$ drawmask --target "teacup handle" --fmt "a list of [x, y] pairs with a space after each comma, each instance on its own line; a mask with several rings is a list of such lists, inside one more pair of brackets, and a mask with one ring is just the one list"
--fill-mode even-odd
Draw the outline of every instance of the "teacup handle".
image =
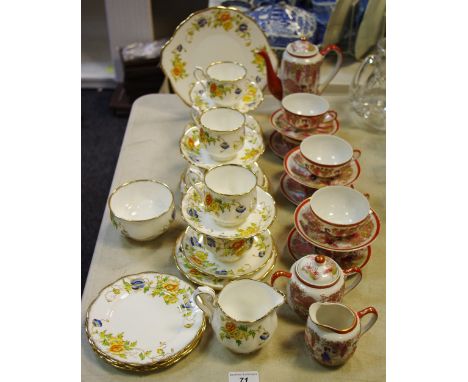
[[360, 158], [361, 154], [361, 150], [357, 149], [354, 149], [353, 152], [352, 158], [355, 160]]
[[203, 200], [204, 196], [204, 192], [203, 191], [197, 184], [198, 182], [202, 182], [203, 180], [203, 174], [200, 169], [191, 166], [188, 170], [186, 176], [186, 177], [191, 185], [199, 195], [202, 200]]
[[270, 282], [271, 286], [273, 286], [276, 279], [281, 278], [279, 277], [284, 277], [291, 278], [292, 274], [290, 272], [279, 270], [280, 271], [276, 271], [271, 277], [271, 281]]
[[363, 328], [361, 325], [361, 335], [365, 334], [370, 328], [374, 325], [378, 318], [378, 314], [377, 310], [373, 307], [367, 307], [358, 312], [357, 313], [357, 314], [360, 319], [364, 316], [368, 314], [372, 314], [373, 315], [368, 322]]
[[322, 123], [328, 123], [333, 121], [337, 119], [337, 112], [334, 110], [330, 110], [326, 112], [326, 115]]
[[[192, 295], [192, 299], [197, 305], [205, 314], [208, 318], [210, 322], [211, 322], [215, 307], [214, 305], [216, 300], [216, 296], [215, 292], [212, 288], [205, 286], [201, 286], [196, 289]], [[202, 296], [207, 294], [207, 298], [203, 299]], [[198, 295], [201, 297], [197, 300]]]
[[200, 66], [196, 66], [193, 72], [193, 74], [196, 80], [200, 82], [202, 81], [206, 81], [207, 79], [207, 77], [204, 71]]
[[[360, 268], [358, 267], [354, 267], [343, 271], [344, 275], [345, 283], [344, 296], [348, 293], [358, 285], [362, 279], [362, 273]], [[348, 278], [353, 275], [355, 275], [358, 277], [353, 278], [351, 282], [348, 284], [346, 284], [348, 280]]]

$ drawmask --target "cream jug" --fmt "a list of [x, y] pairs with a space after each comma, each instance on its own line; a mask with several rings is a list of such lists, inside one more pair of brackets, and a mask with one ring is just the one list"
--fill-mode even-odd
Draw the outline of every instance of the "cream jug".
[[[305, 331], [305, 338], [306, 344], [314, 359], [320, 363], [327, 366], [337, 366], [343, 364], [354, 354], [360, 337], [368, 331], [375, 323], [378, 317], [377, 310], [373, 307], [368, 307], [357, 312], [345, 305], [340, 303], [326, 303], [318, 302], [313, 304], [309, 308], [309, 314]], [[369, 321], [362, 327], [361, 318], [371, 313]]]
[[284, 303], [284, 295], [280, 292], [265, 283], [249, 279], [242, 279], [231, 282], [224, 287], [217, 297], [214, 290], [205, 286], [198, 287], [193, 294], [193, 299], [204, 312], [208, 318], [219, 342], [232, 351], [238, 353], [249, 353], [261, 348], [270, 340], [277, 326], [277, 320], [276, 309]]

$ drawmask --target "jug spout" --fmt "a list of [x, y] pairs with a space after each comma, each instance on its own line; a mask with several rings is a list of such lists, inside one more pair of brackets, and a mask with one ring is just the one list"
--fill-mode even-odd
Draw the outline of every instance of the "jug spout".
[[267, 72], [267, 77], [268, 87], [270, 91], [277, 99], [281, 101], [283, 97], [283, 93], [282, 84], [280, 79], [276, 73], [274, 69], [269, 56], [266, 50], [263, 49], [256, 52], [261, 56], [262, 56], [265, 61]]
[[356, 326], [358, 322], [358, 318], [353, 310], [345, 305], [340, 303], [326, 302], [316, 302], [309, 307], [309, 317], [312, 322], [318, 326], [331, 330], [334, 332], [342, 334], [352, 331]]

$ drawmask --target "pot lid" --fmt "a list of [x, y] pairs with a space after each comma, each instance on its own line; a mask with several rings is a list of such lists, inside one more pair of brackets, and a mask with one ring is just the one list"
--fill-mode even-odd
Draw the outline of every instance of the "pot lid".
[[322, 255], [308, 255], [297, 261], [295, 268], [296, 275], [301, 281], [307, 285], [318, 288], [330, 286], [337, 282], [340, 276], [340, 269], [337, 263], [329, 257]]
[[288, 53], [294, 56], [298, 57], [302, 57], [306, 58], [316, 56], [319, 52], [318, 47], [309, 41], [305, 39], [301, 39], [288, 44], [286, 49]]

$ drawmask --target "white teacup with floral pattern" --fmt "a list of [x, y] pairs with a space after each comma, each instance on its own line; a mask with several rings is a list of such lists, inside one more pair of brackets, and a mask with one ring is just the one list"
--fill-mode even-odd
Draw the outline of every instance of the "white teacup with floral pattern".
[[276, 309], [284, 303], [285, 298], [283, 294], [265, 283], [249, 279], [242, 279], [231, 282], [225, 286], [217, 297], [214, 290], [205, 286], [198, 287], [193, 294], [192, 300], [204, 311], [211, 324], [214, 332], [219, 342], [232, 351], [238, 353], [250, 353], [264, 346], [269, 341], [277, 326], [277, 320]]
[[255, 209], [257, 201], [257, 179], [255, 174], [248, 169], [242, 166], [234, 164], [218, 165], [208, 171], [204, 176], [204, 183], [202, 187], [189, 178], [190, 182], [201, 198], [206, 211], [212, 215], [216, 223], [222, 226], [229, 227], [234, 227], [243, 223], [248, 217], [251, 212]]
[[203, 112], [200, 117], [200, 140], [205, 146], [210, 156], [216, 161], [223, 162], [233, 159], [243, 147], [245, 138], [245, 115], [235, 109], [224, 107], [214, 107]]
[[228, 263], [237, 261], [243, 256], [245, 252], [251, 248], [254, 242], [254, 238], [253, 237], [245, 239], [241, 238], [233, 240], [212, 237], [207, 235], [203, 235], [203, 240], [204, 244], [220, 261]]
[[247, 70], [242, 64], [230, 61], [222, 61], [218, 62], [213, 62], [204, 70], [200, 67], [196, 67], [193, 74], [197, 81], [206, 81], [206, 90], [208, 95], [220, 106], [231, 106], [237, 103], [241, 98], [243, 91], [241, 81], [247, 76]]

